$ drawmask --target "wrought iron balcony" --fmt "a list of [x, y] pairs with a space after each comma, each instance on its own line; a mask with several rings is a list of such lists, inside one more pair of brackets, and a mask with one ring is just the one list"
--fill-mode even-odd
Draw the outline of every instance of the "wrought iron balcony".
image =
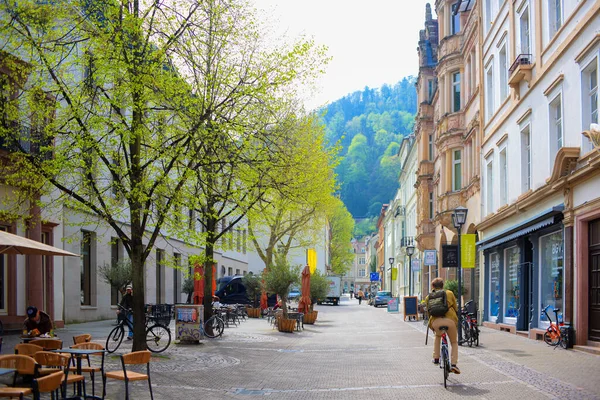
[[518, 87], [519, 83], [524, 80], [531, 83], [532, 75], [532, 69], [533, 67], [532, 62], [533, 58], [531, 54], [519, 54], [509, 69], [509, 82], [508, 82], [511, 87]]
[[400, 245], [401, 247], [414, 246], [415, 244], [414, 237], [410, 236], [405, 236], [401, 238]]

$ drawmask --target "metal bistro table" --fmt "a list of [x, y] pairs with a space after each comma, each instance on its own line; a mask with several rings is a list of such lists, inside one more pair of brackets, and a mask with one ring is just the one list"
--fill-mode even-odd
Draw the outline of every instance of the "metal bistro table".
[[[82, 349], [62, 348], [64, 349], [51, 350], [54, 352], [65, 354], [71, 354], [71, 356], [76, 358], [76, 372], [78, 375], [82, 375], [82, 360], [83, 356], [97, 354], [106, 352], [106, 350]], [[82, 398], [82, 382], [77, 382], [77, 397]], [[102, 397], [91, 395], [86, 395], [85, 399], [97, 399], [101, 400]]]
[[16, 369], [8, 368], [0, 368], [0, 376], [7, 375], [7, 374], [16, 372]]

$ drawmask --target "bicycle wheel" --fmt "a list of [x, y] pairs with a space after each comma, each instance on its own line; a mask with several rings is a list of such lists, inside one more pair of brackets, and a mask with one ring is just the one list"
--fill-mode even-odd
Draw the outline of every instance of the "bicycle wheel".
[[156, 324], [147, 329], [146, 334], [146, 341], [147, 349], [152, 352], [157, 353], [163, 352], [165, 350], [169, 347], [171, 340], [171, 335], [170, 330], [166, 327], [160, 324]]
[[470, 331], [469, 323], [465, 320], [464, 319], [461, 321], [462, 327], [462, 343], [468, 343], [470, 347], [471, 346], [472, 346]]
[[544, 334], [544, 341], [549, 345], [553, 346], [557, 346], [560, 342], [560, 335], [556, 332], [553, 330], [549, 331], [547, 330]]
[[125, 334], [124, 328], [122, 324], [120, 324], [113, 329], [110, 333], [107, 339], [105, 348], [108, 353], [112, 353], [118, 349], [122, 342]]
[[441, 357], [441, 361], [443, 366], [444, 380], [444, 387], [447, 388], [447, 380], [449, 375], [450, 369], [448, 357], [447, 345], [443, 346], [442, 345]]
[[568, 347], [568, 343], [569, 339], [568, 336], [568, 332], [566, 329], [564, 332], [564, 336], [561, 332], [560, 341], [560, 345], [563, 349], [567, 349]]
[[476, 347], [477, 346], [478, 348], [479, 344], [479, 333], [480, 333], [479, 329], [477, 325], [476, 324], [473, 328], [472, 335], [472, 340]]
[[206, 337], [213, 338], [220, 337], [224, 330], [225, 325], [223, 320], [219, 316], [214, 315], [205, 322], [204, 327], [204, 333]]

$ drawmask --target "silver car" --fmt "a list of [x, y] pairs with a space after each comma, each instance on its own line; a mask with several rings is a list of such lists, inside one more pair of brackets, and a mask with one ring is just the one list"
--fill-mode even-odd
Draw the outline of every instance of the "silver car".
[[378, 291], [375, 296], [373, 303], [374, 306], [377, 307], [382, 306], [380, 305], [387, 306], [388, 302], [392, 297], [392, 293], [389, 291]]

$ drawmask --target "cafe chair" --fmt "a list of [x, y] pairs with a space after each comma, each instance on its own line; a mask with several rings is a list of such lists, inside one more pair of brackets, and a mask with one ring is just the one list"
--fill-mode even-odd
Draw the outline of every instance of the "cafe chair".
[[[153, 400], [153, 396], [150, 375], [150, 364], [151, 352], [147, 350], [143, 351], [139, 351], [121, 355], [122, 370], [106, 372], [103, 375], [103, 399], [106, 394], [106, 379], [115, 379], [125, 381], [125, 399], [129, 400], [129, 389], [128, 385], [129, 381], [140, 381], [147, 380], [148, 382], [151, 399]], [[138, 373], [127, 369], [127, 365], [142, 365], [146, 364], [147, 374]]]
[[45, 351], [62, 349], [62, 340], [58, 339], [46, 338], [48, 339], [45, 338], [41, 339], [37, 339], [31, 342], [31, 344], [35, 344], [35, 345], [43, 347]]
[[40, 400], [41, 393], [51, 393], [51, 399], [56, 400], [60, 399], [58, 392], [59, 388], [60, 389], [65, 377], [64, 371], [58, 371], [49, 375], [35, 379], [34, 378], [32, 386], [33, 388], [33, 400]]
[[43, 351], [44, 349], [43, 347], [33, 344], [16, 344], [14, 350], [15, 350], [15, 354], [23, 355], [33, 357], [34, 354], [40, 351]]
[[37, 365], [35, 361], [32, 357], [24, 355], [6, 355], [0, 356], [0, 368], [7, 368], [14, 369], [16, 372], [13, 378], [13, 386], [16, 386], [16, 380], [19, 375], [23, 377], [27, 376], [32, 377], [36, 374], [37, 370]]
[[32, 389], [28, 388], [14, 387], [1, 387], [0, 390], [0, 398], [15, 398], [24, 399], [24, 396], [28, 396], [32, 394]]
[[[92, 366], [90, 361], [90, 357], [86, 356], [88, 366], [81, 366], [81, 372], [90, 374], [92, 382], [92, 396], [96, 395], [95, 394], [95, 373], [100, 372], [102, 377], [104, 370], [104, 358], [105, 354], [103, 351], [99, 351], [101, 352], [92, 354], [92, 356], [101, 356], [101, 366]], [[71, 346], [71, 348], [76, 349], [97, 350], [104, 350], [104, 346], [97, 343], [88, 342], [90, 343], [82, 343]], [[76, 372], [76, 367], [72, 366], [68, 369], [72, 372]]]
[[91, 342], [92, 336], [91, 334], [81, 334], [83, 335], [78, 335], [73, 337], [73, 340], [75, 345], [83, 343]]
[[64, 388], [62, 391], [64, 396], [66, 396], [67, 385], [73, 384], [74, 385], [81, 382], [83, 387], [83, 396], [86, 397], [85, 377], [83, 375], [71, 374], [69, 372], [70, 358], [69, 356], [53, 352], [42, 351], [35, 354], [34, 358], [38, 365], [38, 373], [40, 376], [44, 376], [52, 374], [58, 371], [64, 371]]

